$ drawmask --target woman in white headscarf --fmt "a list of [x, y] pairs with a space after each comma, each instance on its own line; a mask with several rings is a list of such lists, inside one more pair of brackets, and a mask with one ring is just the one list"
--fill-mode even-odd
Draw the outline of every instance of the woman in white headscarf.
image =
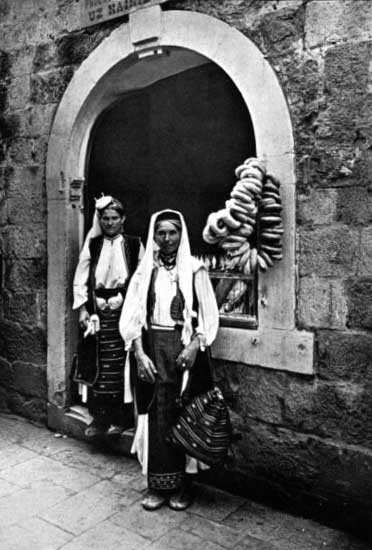
[[111, 436], [120, 434], [133, 415], [133, 405], [129, 406], [133, 400], [130, 384], [129, 362], [123, 341], [119, 331], [119, 321], [129, 280], [136, 268], [143, 249], [139, 238], [123, 234], [123, 224], [125, 219], [123, 206], [121, 202], [110, 196], [104, 196], [97, 200], [92, 228], [88, 233], [80, 255], [73, 283], [74, 302], [73, 309], [79, 309], [79, 323], [82, 333], [79, 344], [78, 363], [72, 378], [78, 383], [79, 391], [83, 402], [87, 402], [89, 411], [93, 418], [85, 433], [87, 437], [92, 438], [105, 434]]
[[191, 256], [188, 234], [182, 214], [172, 210], [165, 210], [154, 214], [151, 218], [145, 254], [131, 280], [124, 305], [120, 323], [120, 330], [127, 347], [133, 346], [137, 362], [136, 400], [138, 411], [138, 423], [132, 451], [136, 452], [148, 481], [148, 492], [141, 503], [146, 510], [154, 510], [166, 503], [175, 510], [183, 510], [191, 504], [191, 496], [184, 472], [197, 473], [196, 461], [189, 461], [181, 451], [173, 449], [166, 442], [166, 436], [177, 415], [176, 401], [180, 394], [184, 372], [192, 368], [191, 391], [203, 391], [210, 383], [210, 373], [206, 363], [205, 350], [215, 339], [218, 328], [218, 310], [212, 286], [206, 269], [202, 262]]

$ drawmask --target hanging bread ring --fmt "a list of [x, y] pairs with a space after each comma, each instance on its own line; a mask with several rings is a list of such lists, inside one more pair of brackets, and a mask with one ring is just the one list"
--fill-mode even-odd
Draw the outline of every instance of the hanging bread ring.
[[207, 221], [207, 225], [209, 225], [210, 229], [218, 238], [222, 238], [228, 235], [229, 231], [228, 227], [226, 225], [219, 214], [219, 212], [210, 214]]
[[228, 208], [226, 208], [218, 212], [222, 213], [221, 214], [221, 218], [226, 225], [227, 226], [232, 229], [237, 229], [241, 226], [241, 222], [237, 220], [237, 219], [233, 217]]
[[204, 229], [202, 234], [204, 241], [211, 245], [216, 244], [219, 240], [219, 239], [216, 235], [211, 232], [209, 225], [206, 225]]

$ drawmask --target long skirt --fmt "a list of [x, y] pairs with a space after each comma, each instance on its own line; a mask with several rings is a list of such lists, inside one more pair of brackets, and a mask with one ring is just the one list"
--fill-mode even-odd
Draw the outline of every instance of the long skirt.
[[98, 375], [94, 384], [90, 389], [88, 400], [89, 409], [93, 416], [101, 416], [103, 420], [117, 424], [121, 424], [123, 415], [124, 369], [126, 354], [123, 341], [119, 331], [119, 321], [121, 308], [115, 310], [97, 311], [100, 321], [100, 330], [98, 334]]
[[149, 411], [149, 450], [148, 473], [148, 488], [154, 490], [169, 493], [177, 491], [184, 482], [185, 470], [185, 454], [169, 446], [166, 441], [166, 435], [177, 417], [177, 399], [180, 394], [182, 379], [182, 373], [176, 366], [176, 360], [183, 347], [181, 340], [181, 333], [179, 329], [165, 330], [154, 328], [151, 331], [150, 344], [150, 355], [158, 372], [156, 379], [154, 395]]

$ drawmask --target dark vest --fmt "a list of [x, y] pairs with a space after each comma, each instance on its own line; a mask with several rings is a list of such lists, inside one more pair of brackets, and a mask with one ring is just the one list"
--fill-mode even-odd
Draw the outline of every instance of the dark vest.
[[[91, 313], [95, 311], [95, 302], [93, 298], [94, 284], [95, 273], [102, 248], [104, 240], [103, 234], [91, 240], [89, 247], [91, 258], [90, 268], [89, 272], [88, 297], [87, 309]], [[140, 249], [140, 238], [136, 236], [132, 236], [123, 234], [124, 239], [123, 244], [125, 257], [128, 269], [128, 276], [125, 285], [124, 290], [122, 290], [123, 296], [124, 298], [130, 280], [138, 264], [138, 257]]]

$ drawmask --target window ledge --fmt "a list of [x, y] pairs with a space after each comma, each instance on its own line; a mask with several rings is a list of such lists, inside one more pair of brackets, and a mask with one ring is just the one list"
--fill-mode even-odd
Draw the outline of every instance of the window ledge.
[[221, 327], [216, 340], [212, 347], [213, 358], [227, 360], [233, 362], [298, 373], [308, 375], [314, 375], [313, 359], [314, 341], [314, 334], [309, 332], [294, 330], [287, 330], [271, 328], [262, 328], [248, 331], [244, 329]]

